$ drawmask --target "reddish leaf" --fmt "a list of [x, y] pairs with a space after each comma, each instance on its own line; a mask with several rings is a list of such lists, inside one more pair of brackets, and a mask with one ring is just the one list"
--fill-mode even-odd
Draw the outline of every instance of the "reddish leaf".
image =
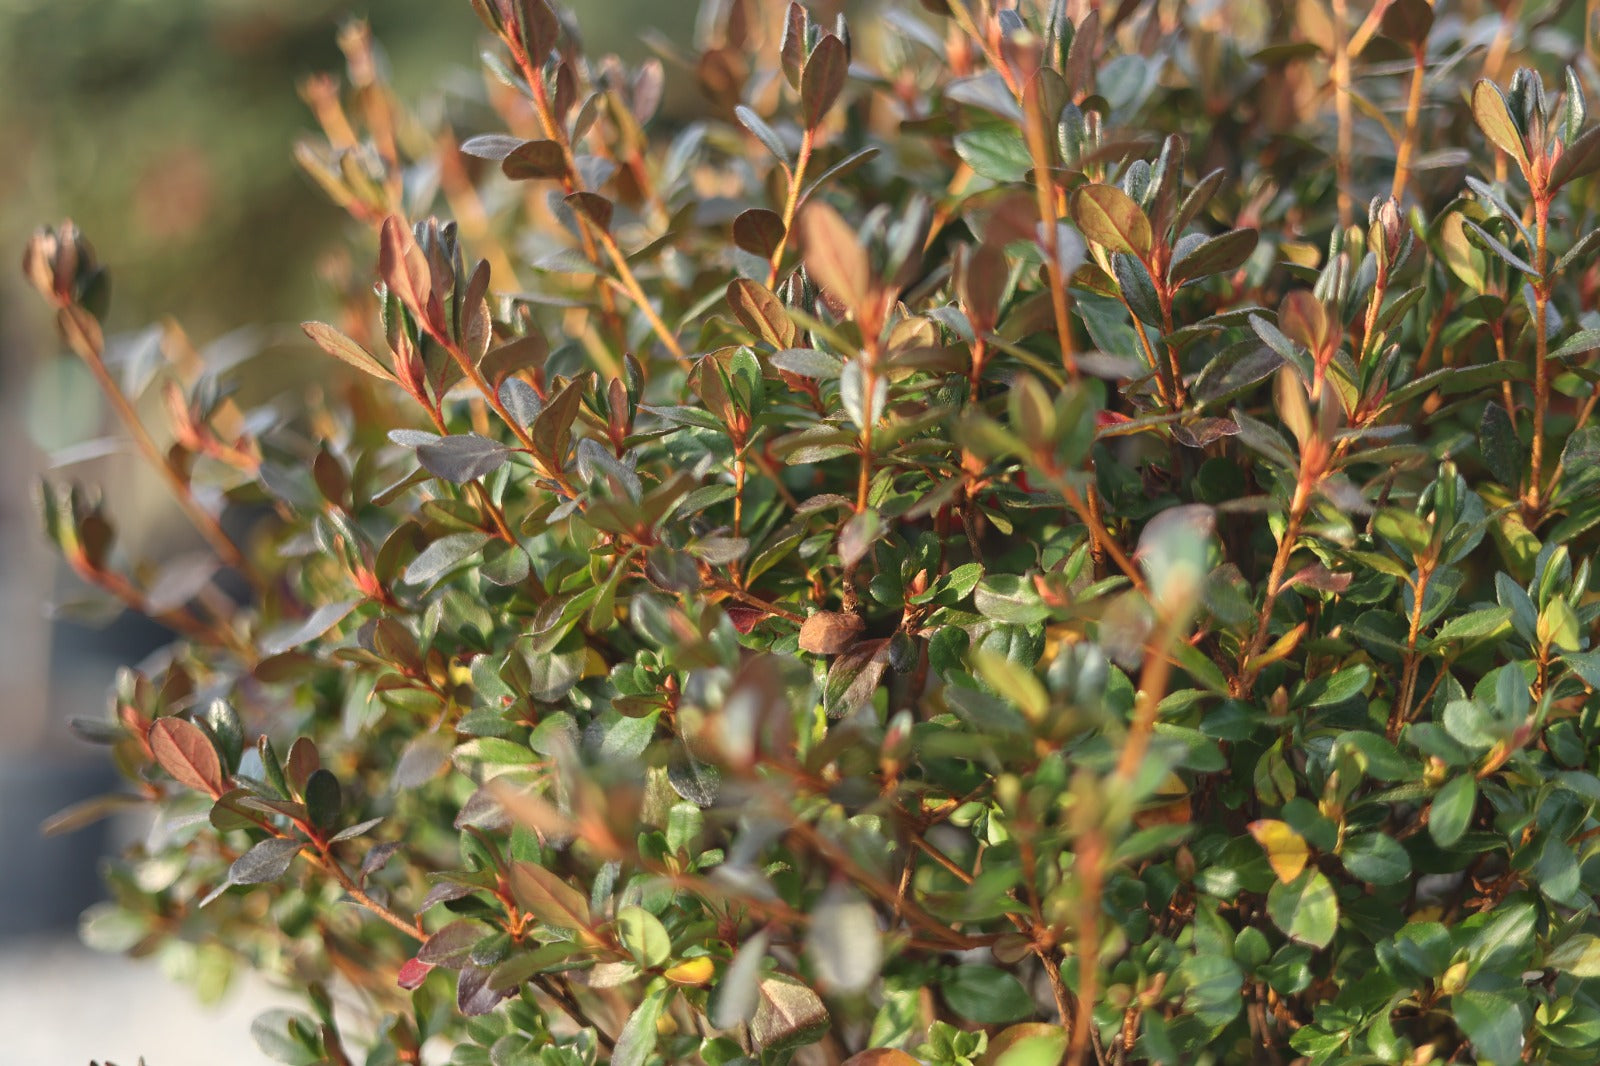
[[220, 758], [209, 740], [199, 728], [186, 720], [169, 717], [158, 719], [151, 727], [147, 738], [151, 753], [164, 770], [176, 780], [192, 788], [205, 791], [216, 797], [223, 792]]
[[433, 967], [429, 964], [421, 961], [416, 958], [411, 958], [400, 968], [397, 978], [397, 984], [402, 988], [409, 990], [414, 990], [422, 985]]
[[725, 608], [725, 612], [736, 630], [742, 634], [748, 635], [758, 624], [769, 616], [767, 612], [756, 608], [737, 606], [730, 606]]
[[806, 268], [818, 284], [858, 314], [868, 302], [872, 287], [867, 255], [854, 230], [830, 205], [815, 201], [801, 214], [800, 225]]
[[391, 215], [384, 220], [381, 233], [379, 271], [384, 282], [416, 316], [425, 318], [432, 287], [431, 275], [426, 258], [417, 244], [410, 230], [399, 216]]
[[727, 292], [728, 303], [741, 324], [779, 351], [793, 347], [796, 337], [796, 329], [784, 306], [775, 294], [756, 282], [740, 278], [729, 284]]
[[823, 36], [811, 53], [802, 70], [800, 89], [804, 119], [808, 129], [816, 129], [821, 123], [844, 87], [849, 65], [848, 51], [839, 37], [830, 34]]
[[319, 322], [309, 321], [302, 323], [301, 329], [325, 351], [344, 362], [374, 376], [387, 381], [395, 380], [384, 364], [363, 347], [332, 326]]
[[560, 928], [575, 929], [586, 928], [590, 922], [588, 903], [584, 897], [555, 873], [532, 862], [517, 862], [512, 867], [510, 879], [511, 891], [519, 906], [545, 924]]
[[506, 177], [513, 180], [556, 179], [566, 174], [565, 156], [559, 144], [549, 140], [534, 140], [521, 143], [506, 155], [501, 162], [501, 168]]
[[799, 637], [799, 647], [804, 651], [815, 654], [831, 655], [841, 652], [854, 643], [864, 629], [864, 621], [854, 613], [824, 611], [811, 614], [802, 625]]

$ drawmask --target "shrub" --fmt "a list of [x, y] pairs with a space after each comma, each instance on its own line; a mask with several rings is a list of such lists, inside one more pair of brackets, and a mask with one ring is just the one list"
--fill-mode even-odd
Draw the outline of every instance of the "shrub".
[[121, 560], [93, 495], [46, 487], [46, 527], [82, 578], [178, 633], [172, 652], [117, 682], [112, 722], [91, 724], [135, 789], [65, 816], [62, 825], [135, 801], [155, 810], [154, 831], [109, 869], [115, 901], [87, 916], [92, 941], [162, 958], [205, 988], [242, 958], [305, 992], [308, 1011], [268, 1014], [255, 1035], [282, 1062], [391, 1063], [786, 1063], [1593, 1062], [1600, 1045], [1598, 654], [1589, 557], [1600, 520], [1594, 248], [1600, 135], [1585, 119], [1583, 57], [1552, 93], [1530, 69], [1497, 83], [1513, 48], [1554, 65], [1577, 50], [1556, 14], [1395, 0], [1356, 21], [1345, 6], [937, 3], [889, 8], [856, 29], [746, 0], [710, 5], [693, 55], [662, 49], [706, 97], [692, 121], [654, 122], [667, 65], [584, 60], [574, 26], [539, 0], [473, 0], [487, 29], [495, 128], [463, 142], [401, 110], [357, 49], [351, 112], [326, 91], [301, 161], [358, 223], [378, 284], [351, 286], [338, 322], [304, 329], [349, 371], [250, 413], [189, 359], [162, 370], [172, 446], [142, 430], [106, 364], [101, 268], [71, 225], [35, 236], [24, 265], [216, 556], [155, 570]]

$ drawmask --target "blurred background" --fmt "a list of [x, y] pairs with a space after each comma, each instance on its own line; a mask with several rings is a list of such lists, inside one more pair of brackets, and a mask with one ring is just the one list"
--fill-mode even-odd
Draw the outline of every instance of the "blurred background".
[[[39, 823], [69, 803], [118, 787], [103, 750], [74, 739], [66, 725], [74, 717], [103, 718], [115, 669], [152, 653], [168, 639], [161, 629], [126, 614], [110, 616], [55, 559], [40, 530], [31, 493], [41, 476], [103, 486], [126, 554], [160, 561], [196, 547], [160, 482], [140, 471], [137, 458], [100, 445], [118, 430], [87, 371], [58, 342], [49, 313], [16, 271], [23, 243], [34, 227], [72, 217], [112, 272], [112, 349], [135, 354], [153, 338], [147, 328], [170, 315], [210, 361], [229, 362], [306, 319], [326, 316], [333, 300], [318, 282], [318, 259], [341, 245], [351, 226], [299, 170], [290, 156], [295, 138], [315, 125], [296, 89], [310, 73], [343, 71], [335, 34], [349, 17], [369, 20], [401, 99], [438, 114], [444, 93], [475, 95], [483, 82], [476, 62], [482, 29], [466, 0], [107, 0], [98, 3], [0, 0], [0, 253], [0, 363], [0, 671], [7, 693], [0, 705], [0, 1032], [6, 1033], [6, 1063], [21, 1066], [147, 1061], [152, 1066], [264, 1063], [245, 1036], [252, 1016], [275, 1002], [270, 987], [245, 981], [209, 1008], [149, 963], [94, 953], [77, 941], [78, 915], [100, 896], [95, 864], [109, 850], [142, 830], [133, 820], [45, 840]], [[684, 41], [695, 5], [593, 0], [577, 10], [589, 50], [639, 58], [638, 27], [651, 24]], [[257, 359], [249, 373], [277, 373]]]

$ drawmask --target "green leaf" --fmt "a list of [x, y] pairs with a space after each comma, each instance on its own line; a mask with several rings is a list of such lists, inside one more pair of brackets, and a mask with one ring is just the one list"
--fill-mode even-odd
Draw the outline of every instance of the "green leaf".
[[1336, 705], [1354, 697], [1364, 689], [1371, 678], [1371, 671], [1366, 665], [1356, 664], [1333, 673], [1307, 680], [1295, 696], [1294, 705], [1310, 708]]
[[627, 1019], [618, 1035], [610, 1059], [612, 1066], [645, 1066], [655, 1049], [658, 1038], [658, 1022], [671, 989], [657, 986], [647, 993]]
[[1184, 958], [1175, 972], [1183, 987], [1183, 1004], [1206, 1029], [1215, 1032], [1227, 1025], [1243, 1010], [1244, 1003], [1241, 994], [1244, 976], [1236, 962], [1222, 954], [1204, 953]]
[[1382, 833], [1369, 833], [1348, 837], [1340, 847], [1340, 856], [1346, 868], [1352, 876], [1375, 885], [1397, 884], [1409, 877], [1412, 871], [1410, 857], [1402, 845], [1390, 836]]
[[1448, 848], [1461, 838], [1472, 818], [1477, 800], [1476, 780], [1468, 773], [1451, 779], [1435, 795], [1430, 807], [1428, 826], [1430, 837], [1441, 847]]
[[342, 797], [340, 785], [335, 775], [325, 768], [318, 768], [308, 777], [304, 789], [304, 800], [311, 823], [320, 830], [331, 829], [338, 821], [342, 808]]
[[979, 613], [986, 617], [1013, 624], [1029, 624], [1045, 620], [1050, 614], [1050, 610], [1043, 602], [1031, 579], [1026, 575], [996, 574], [986, 577], [977, 584], [973, 594], [974, 604]]
[[1033, 162], [1019, 129], [1009, 126], [988, 126], [978, 129], [965, 131], [956, 135], [953, 142], [957, 155], [978, 175], [998, 183], [1013, 183], [1022, 181], [1032, 168]]
[[1529, 263], [1497, 238], [1475, 222], [1467, 221], [1464, 226], [1487, 247], [1513, 268], [1533, 278], [1539, 277], [1539, 272]]
[[620, 941], [642, 968], [657, 968], [667, 961], [671, 953], [671, 943], [669, 935], [659, 919], [639, 906], [629, 906], [621, 909], [617, 914], [616, 922]]
[[1337, 899], [1332, 885], [1320, 871], [1308, 868], [1290, 883], [1274, 883], [1268, 893], [1267, 911], [1274, 924], [1292, 940], [1320, 949], [1326, 947], [1332, 940], [1337, 930], [1339, 912]]
[[1153, 237], [1150, 222], [1138, 205], [1117, 186], [1096, 184], [1084, 186], [1073, 196], [1071, 211], [1073, 220], [1085, 237], [1113, 252], [1122, 252], [1144, 260], [1150, 253]]
[[1428, 646], [1433, 650], [1458, 641], [1470, 643], [1495, 637], [1508, 629], [1513, 611], [1506, 607], [1485, 608], [1452, 618], [1440, 629]]
[[1523, 466], [1522, 447], [1510, 418], [1505, 409], [1497, 403], [1491, 401], [1485, 407], [1478, 434], [1479, 445], [1486, 466], [1502, 485], [1515, 490], [1521, 477]]
[[946, 969], [939, 976], [939, 986], [944, 999], [954, 1013], [969, 1021], [981, 1024], [1000, 1024], [1018, 1021], [1033, 1015], [1035, 1010], [1032, 998], [1016, 977], [1007, 971], [989, 965], [969, 964]]
[[427, 585], [480, 551], [490, 538], [488, 534], [477, 530], [446, 535], [432, 542], [415, 558], [405, 571], [403, 579], [408, 585]]
[[746, 129], [751, 132], [775, 159], [786, 166], [789, 164], [788, 151], [781, 138], [762, 118], [747, 106], [740, 105], [735, 108], [735, 116]]
[[1520, 1004], [1508, 996], [1493, 992], [1469, 990], [1451, 996], [1450, 1007], [1456, 1023], [1472, 1044], [1475, 1060], [1481, 1066], [1513, 1066], [1522, 1061], [1524, 1019]]
[[839, 377], [845, 363], [836, 356], [815, 349], [803, 348], [787, 348], [770, 355], [769, 362], [774, 368], [790, 373], [821, 380], [830, 380]]
[[1175, 287], [1188, 281], [1211, 275], [1231, 272], [1246, 262], [1257, 246], [1259, 235], [1254, 229], [1238, 229], [1205, 240], [1172, 263], [1168, 273], [1169, 284]]
[[1552, 949], [1545, 959], [1544, 966], [1570, 976], [1580, 978], [1591, 978], [1600, 977], [1600, 936], [1587, 933], [1577, 933]]
[[1471, 96], [1471, 108], [1475, 119], [1489, 141], [1512, 158], [1525, 173], [1528, 168], [1528, 160], [1521, 132], [1513, 118], [1505, 97], [1497, 85], [1487, 79], [1481, 79], [1474, 85]]

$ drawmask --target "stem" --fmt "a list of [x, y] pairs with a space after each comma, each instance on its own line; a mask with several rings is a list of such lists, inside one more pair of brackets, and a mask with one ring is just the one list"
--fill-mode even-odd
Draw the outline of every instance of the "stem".
[[[1133, 311], [1128, 307], [1133, 325], [1142, 345], [1148, 362], [1157, 375], [1157, 384], [1162, 403], [1170, 411], [1177, 411], [1177, 403], [1172, 368], [1167, 361], [1161, 360], [1154, 351], [1153, 346], [1143, 323]], [[1123, 305], [1128, 306], [1124, 298]]]
[[98, 324], [82, 307], [71, 305], [60, 308], [58, 320], [61, 331], [88, 368], [144, 458], [161, 475], [187, 517], [224, 563], [244, 575], [258, 592], [266, 592], [266, 584], [250, 565], [216, 518], [199, 503], [188, 484], [169, 463], [143, 425], [131, 403], [106, 368], [103, 357], [103, 338]]
[[1130, 581], [1135, 589], [1148, 595], [1148, 589], [1142, 575], [1100, 520], [1098, 515], [1085, 501], [1083, 497], [1065, 477], [1063, 472], [1052, 461], [1044, 471], [1052, 484], [1062, 495], [1068, 505], [1085, 525], [1094, 546], [1111, 559]]
[[863, 412], [863, 423], [860, 434], [860, 467], [854, 510], [859, 514], [867, 509], [870, 491], [872, 464], [873, 411], [877, 379], [877, 360], [876, 341], [871, 341], [862, 349], [862, 393], [867, 410]]
[[599, 1042], [608, 1050], [614, 1049], [615, 1042], [585, 1011], [568, 988], [562, 987], [558, 978], [546, 975], [536, 975], [533, 979], [534, 983], [552, 999], [575, 1024], [594, 1031]]
[[650, 302], [628, 264], [626, 258], [610, 233], [591, 220], [584, 218], [586, 231], [592, 229], [595, 237], [607, 253], [618, 275], [618, 280], [626, 293], [645, 316], [652, 328], [669, 352], [686, 372], [691, 368], [689, 360], [677, 339], [665, 325]]
[[[420, 942], [426, 940], [427, 936], [419, 922], [410, 922], [366, 893], [343, 869], [332, 855], [327, 842], [315, 838], [310, 842], [317, 851], [306, 855], [309, 861], [332, 876], [352, 899], [380, 919], [411, 938]], [[267, 824], [277, 836], [287, 838], [287, 833]]]
[[1388, 725], [1388, 736], [1392, 739], [1397, 738], [1401, 728], [1409, 718], [1411, 704], [1421, 660], [1416, 651], [1416, 644], [1419, 639], [1426, 592], [1433, 570], [1432, 564], [1425, 564], [1418, 568], [1418, 578], [1414, 592], [1414, 603], [1409, 625], [1401, 685]]
[[1155, 282], [1162, 321], [1162, 338], [1167, 357], [1175, 409], [1187, 406], [1188, 398], [1177, 349], [1167, 340], [1175, 330], [1172, 313], [1173, 291], [1164, 279], [1165, 270], [1160, 272], [1164, 278]]
[[68, 561], [78, 575], [121, 601], [128, 609], [168, 627], [197, 643], [225, 648], [240, 656], [248, 663], [254, 663], [253, 649], [239, 644], [220, 623], [214, 627], [208, 627], [188, 609], [154, 612], [142, 593], [130, 582], [120, 574], [91, 566], [86, 559], [71, 557]]
[[1499, 71], [1503, 69], [1510, 47], [1515, 26], [1520, 16], [1521, 0], [1510, 0], [1502, 11], [1501, 18], [1496, 34], [1492, 41], [1486, 57], [1483, 69], [1484, 75], [1496, 81], [1500, 81]]
[[1171, 671], [1171, 657], [1167, 651], [1178, 637], [1187, 612], [1173, 611], [1145, 651], [1145, 659], [1129, 732], [1119, 757], [1115, 775], [1124, 784], [1131, 782], [1144, 762], [1153, 734], [1159, 704], [1166, 693]]
[[1252, 663], [1260, 654], [1267, 639], [1272, 611], [1280, 591], [1289, 560], [1305, 514], [1309, 507], [1311, 495], [1307, 482], [1303, 478], [1298, 481], [1292, 501], [1284, 534], [1279, 543], [1267, 581], [1263, 605], [1259, 614], [1256, 630], [1248, 647], [1241, 657], [1239, 666], [1240, 672], [1231, 686], [1234, 697], [1244, 697], [1252, 690], [1259, 668]]
[[[1496, 350], [1497, 361], [1504, 362], [1509, 359], [1502, 320], [1496, 319], [1492, 324], [1491, 328]], [[1517, 414], [1517, 407], [1511, 381], [1509, 379], [1502, 381], [1502, 395], [1508, 415], [1515, 424]]]
[[1533, 434], [1530, 459], [1530, 483], [1528, 488], [1527, 509], [1531, 517], [1537, 521], [1542, 507], [1542, 472], [1545, 419], [1549, 401], [1549, 390], [1547, 321], [1550, 291], [1547, 269], [1547, 239], [1549, 208], [1549, 195], [1543, 191], [1535, 194], [1536, 249], [1534, 266], [1539, 276], [1534, 285], [1535, 303], [1535, 393]]
[[1098, 964], [1099, 946], [1098, 923], [1102, 894], [1106, 845], [1102, 832], [1097, 829], [1081, 835], [1076, 842], [1074, 868], [1083, 870], [1078, 912], [1079, 939], [1078, 948], [1078, 992], [1079, 1008], [1074, 1014], [1067, 1060], [1073, 1066], [1080, 1066], [1088, 1050], [1092, 1026], [1092, 1009], [1098, 994]]
[[768, 288], [775, 288], [780, 267], [798, 208], [803, 180], [815, 144], [815, 129], [808, 128], [803, 131], [801, 144], [795, 167], [790, 176], [790, 185], [782, 216], [783, 230], [770, 261]]
[[1417, 140], [1418, 126], [1426, 62], [1426, 43], [1418, 43], [1414, 53], [1414, 67], [1410, 84], [1402, 140], [1398, 146], [1395, 172], [1391, 188], [1391, 196], [1398, 201], [1402, 198], [1410, 178], [1410, 164]]
[[1348, 42], [1346, 38], [1348, 15], [1348, 0], [1332, 0], [1334, 28], [1334, 53], [1332, 75], [1337, 123], [1336, 173], [1337, 179], [1337, 204], [1341, 229], [1352, 225], [1352, 198], [1350, 193], [1353, 143], [1353, 123], [1349, 93], [1350, 71]]
[[[1025, 94], [1024, 110], [1026, 117], [1023, 127], [1034, 168], [1034, 186], [1039, 216], [1054, 321], [1063, 365], [1070, 377], [1077, 380], [1078, 372], [1071, 333], [1066, 279], [1060, 268], [1056, 187], [1051, 172], [1052, 155], [1050, 140], [1045, 128], [1045, 119], [1035, 94]], [[1039, 84], [1036, 77], [1029, 86]]]
[[1023, 89], [1016, 81], [1015, 75], [1002, 56], [975, 24], [964, 3], [950, 4], [950, 12], [963, 32], [977, 42], [988, 63], [1001, 77], [1013, 96], [1020, 101], [1023, 95]]
[[[564, 171], [560, 179], [565, 190], [569, 195], [579, 189], [577, 161], [565, 130], [554, 115], [546, 86], [538, 68], [512, 32], [502, 37], [515, 63], [527, 82], [533, 95], [534, 108], [546, 138], [556, 143], [562, 152]], [[626, 331], [619, 317], [610, 291], [602, 286], [599, 291], [602, 303], [602, 313], [621, 342], [625, 345]], [[580, 238], [584, 254], [593, 263], [600, 265], [597, 249], [587, 227], [580, 224]]]

